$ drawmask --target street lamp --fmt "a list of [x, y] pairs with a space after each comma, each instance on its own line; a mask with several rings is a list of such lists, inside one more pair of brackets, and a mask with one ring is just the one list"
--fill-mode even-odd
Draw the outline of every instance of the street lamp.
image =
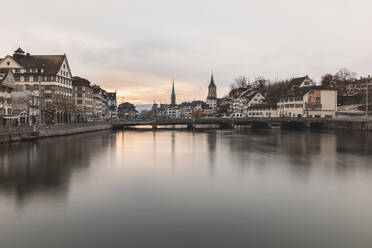
[[366, 117], [368, 120], [368, 113], [369, 97], [368, 95], [369, 91], [369, 85], [371, 78], [370, 74], [367, 79], [366, 92]]

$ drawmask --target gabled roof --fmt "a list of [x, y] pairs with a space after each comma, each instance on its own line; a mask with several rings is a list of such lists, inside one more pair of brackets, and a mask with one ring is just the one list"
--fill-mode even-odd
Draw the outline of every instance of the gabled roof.
[[306, 76], [302, 77], [295, 78], [291, 79], [290, 84], [291, 85], [295, 87], [299, 87], [306, 79], [311, 80], [307, 74]]
[[19, 47], [15, 52], [15, 53], [24, 54], [25, 52]]
[[61, 66], [63, 62], [66, 57], [65, 55], [32, 55], [26, 54], [28, 55], [12, 57], [19, 64], [26, 69], [36, 68], [40, 68], [45, 70], [44, 74], [49, 75], [55, 75], [58, 73]]
[[293, 91], [286, 94], [287, 95], [280, 96], [283, 97], [298, 96], [302, 96], [304, 95], [311, 90], [330, 90], [337, 91], [337, 89], [333, 88], [326, 87], [320, 86], [311, 86], [307, 87], [302, 87], [298, 88]]
[[13, 81], [15, 81], [14, 78], [13, 74], [10, 69], [0, 69], [0, 85], [7, 86], [5, 87], [15, 88], [15, 86], [14, 82], [9, 82], [4, 80], [8, 77], [11, 77]]

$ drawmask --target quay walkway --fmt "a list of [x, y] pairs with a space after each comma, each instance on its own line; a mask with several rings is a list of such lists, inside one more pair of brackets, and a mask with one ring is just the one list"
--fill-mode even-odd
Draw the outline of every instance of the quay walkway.
[[142, 120], [138, 119], [132, 120], [118, 120], [112, 122], [113, 128], [119, 129], [137, 126], [151, 126], [154, 130], [160, 126], [175, 126], [180, 125], [187, 126], [187, 128], [192, 129], [197, 128], [197, 126], [210, 125], [217, 125], [221, 128], [233, 128], [236, 126], [241, 126], [248, 125], [254, 128], [269, 128], [272, 126], [279, 126], [290, 129], [297, 128], [326, 129], [340, 129], [361, 130], [372, 131], [372, 121], [367, 119], [335, 118], [287, 118], [283, 117], [265, 118], [266, 117], [258, 118], [253, 117], [249, 118], [217, 118], [173, 119]]

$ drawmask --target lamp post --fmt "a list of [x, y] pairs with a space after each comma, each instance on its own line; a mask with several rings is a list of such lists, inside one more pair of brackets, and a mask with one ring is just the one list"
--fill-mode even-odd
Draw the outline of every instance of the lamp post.
[[369, 83], [371, 78], [370, 74], [367, 79], [366, 90], [366, 117], [368, 120], [368, 115], [369, 99], [369, 95], [368, 97], [369, 89]]

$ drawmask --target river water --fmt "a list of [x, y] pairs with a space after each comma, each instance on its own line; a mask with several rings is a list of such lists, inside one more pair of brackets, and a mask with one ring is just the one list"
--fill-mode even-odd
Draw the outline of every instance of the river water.
[[240, 130], [226, 131], [216, 130], [191, 132], [179, 130], [151, 131], [138, 130], [113, 132], [107, 131], [0, 146], [0, 248], [65, 247], [339, 247], [372, 247], [372, 135], [358, 132], [286, 131], [274, 129], [263, 131]]

